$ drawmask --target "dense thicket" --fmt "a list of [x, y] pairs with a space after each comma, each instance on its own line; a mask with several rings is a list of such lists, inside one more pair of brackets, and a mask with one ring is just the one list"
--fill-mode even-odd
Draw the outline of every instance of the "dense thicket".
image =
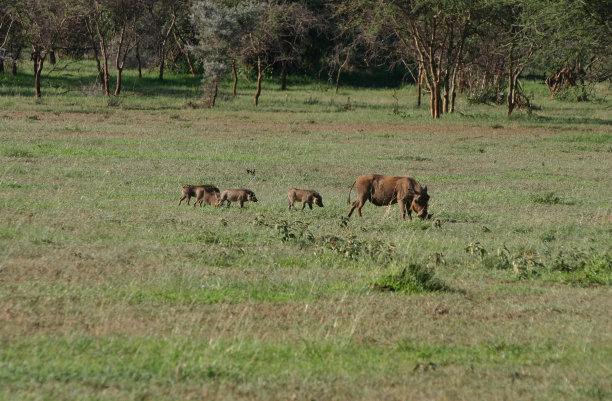
[[167, 67], [201, 75], [207, 106], [214, 106], [219, 83], [230, 73], [234, 78], [233, 95], [237, 90], [237, 71], [242, 68], [258, 77], [254, 100], [257, 105], [265, 70], [280, 75], [282, 90], [287, 87], [287, 74], [300, 74], [327, 80], [338, 89], [345, 71], [403, 71], [396, 85], [407, 79], [419, 87], [417, 103], [421, 102], [422, 93], [427, 92], [432, 117], [453, 112], [456, 94], [464, 91], [472, 102], [505, 102], [509, 116], [518, 107], [529, 107], [529, 100], [522, 91], [519, 78], [526, 70], [544, 77], [553, 97], [573, 95], [578, 100], [588, 100], [590, 83], [612, 79], [612, 0], [318, 0], [312, 1], [296, 0], [0, 0], [0, 73], [4, 73], [8, 64], [16, 74], [17, 62], [32, 61], [35, 80], [36, 96], [40, 96], [40, 76], [46, 61], [54, 63], [56, 58], [88, 55], [97, 61], [100, 81], [109, 97], [111, 68], [116, 75], [114, 95], [120, 95], [122, 71], [126, 68], [158, 68], [160, 81]]

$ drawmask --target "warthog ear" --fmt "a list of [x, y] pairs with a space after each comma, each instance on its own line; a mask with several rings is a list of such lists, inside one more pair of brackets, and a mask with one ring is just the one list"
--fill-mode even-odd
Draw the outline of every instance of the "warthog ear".
[[427, 193], [427, 187], [426, 185], [423, 189], [423, 193]]

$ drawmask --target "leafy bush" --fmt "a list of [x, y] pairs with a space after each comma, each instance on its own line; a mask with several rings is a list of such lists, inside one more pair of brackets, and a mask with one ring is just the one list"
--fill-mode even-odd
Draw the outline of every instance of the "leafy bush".
[[[263, 226], [274, 229], [277, 233], [279, 238], [282, 242], [293, 242], [302, 247], [315, 247], [322, 250], [330, 250], [350, 260], [369, 259], [381, 263], [387, 263], [393, 260], [396, 254], [395, 247], [392, 243], [375, 239], [363, 240], [352, 234], [342, 235], [328, 235], [316, 236], [308, 230], [308, 223], [297, 220], [296, 221], [280, 220], [271, 220], [262, 215], [258, 215], [252, 223], [257, 226]], [[344, 220], [341, 220], [341, 227]]]
[[576, 250], [561, 251], [555, 257], [544, 257], [528, 250], [520, 249], [512, 252], [505, 246], [498, 249], [495, 253], [491, 253], [478, 242], [471, 242], [464, 250], [477, 258], [475, 265], [492, 270], [512, 270], [515, 277], [518, 280], [540, 277], [550, 281], [557, 281], [568, 284], [577, 285], [588, 285], [593, 284], [612, 285], [612, 255]]
[[478, 104], [488, 104], [492, 103], [497, 104], [502, 104], [506, 95], [502, 92], [498, 93], [493, 87], [488, 87], [486, 88], [477, 88], [472, 90], [467, 96], [467, 100], [469, 105]]
[[449, 290], [443, 283], [436, 278], [432, 270], [423, 266], [415, 264], [410, 264], [400, 272], [393, 272], [382, 277], [374, 284], [374, 288], [381, 291], [388, 291], [402, 293], [417, 293], [443, 291]]
[[578, 85], [574, 86], [566, 86], [558, 91], [555, 95], [555, 99], [566, 101], [570, 101], [585, 102], [590, 100], [594, 98], [595, 90], [594, 85]]
[[563, 203], [560, 197], [556, 196], [554, 192], [547, 192], [547, 193], [540, 195], [533, 195], [531, 200], [535, 203], [551, 205], [555, 204], [559, 204]]
[[571, 251], [560, 252], [553, 260], [549, 268], [553, 280], [558, 280], [564, 283], [576, 285], [587, 285], [591, 284], [612, 285], [612, 255], [605, 254], [589, 253], [579, 250], [569, 250]]
[[328, 235], [316, 238], [316, 243], [320, 248], [329, 249], [349, 259], [358, 260], [356, 259], [367, 258], [380, 263], [388, 263], [394, 259], [395, 251], [395, 247], [393, 244], [378, 240], [361, 240], [353, 235], [348, 235], [343, 237]]

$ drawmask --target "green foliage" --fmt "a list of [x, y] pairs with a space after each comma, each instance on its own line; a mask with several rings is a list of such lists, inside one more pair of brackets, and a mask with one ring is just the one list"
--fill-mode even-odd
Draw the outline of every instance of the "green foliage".
[[591, 284], [612, 285], [612, 255], [604, 254], [600, 254], [593, 251], [588, 252], [578, 249], [560, 252], [554, 257], [548, 269], [553, 273], [558, 273], [553, 276], [556, 281], [576, 285], [587, 285]]
[[[108, 107], [104, 96], [83, 96], [81, 86], [96, 79], [95, 63], [66, 65], [66, 76], [50, 75], [43, 83], [71, 89], [67, 94], [46, 86], [40, 104], [29, 98], [30, 75], [0, 74], [0, 206], [0, 399], [108, 400], [125, 399], [404, 399], [408, 393], [423, 398], [502, 399], [537, 393], [541, 399], [584, 399], [611, 394], [606, 365], [612, 357], [608, 341], [610, 300], [610, 205], [607, 149], [610, 145], [609, 109], [593, 102], [563, 103], [550, 99], [542, 83], [529, 83], [537, 101], [545, 106], [537, 117], [506, 120], [502, 107], [473, 105], [465, 112], [430, 121], [426, 107], [414, 108], [415, 87], [397, 89], [397, 102], [408, 118], [391, 113], [395, 103], [388, 90], [343, 89], [339, 97], [308, 81], [283, 92], [272, 87], [256, 111], [246, 92], [212, 110], [182, 107], [199, 96], [199, 77], [168, 75], [161, 84], [150, 71], [140, 80], [133, 71], [126, 71], [126, 95], [118, 107]], [[429, 187], [432, 221], [402, 221], [397, 207], [364, 206], [364, 219], [347, 218], [346, 194], [356, 176], [369, 172], [413, 176]], [[183, 183], [254, 189], [260, 202], [232, 208], [177, 206]], [[314, 188], [324, 196], [325, 208], [287, 211], [286, 191], [293, 187]], [[553, 189], [560, 204], [537, 204], [531, 199]], [[351, 112], [336, 112], [350, 95]], [[465, 96], [458, 96], [458, 110], [466, 110]], [[564, 206], [579, 199], [579, 209]]]
[[440, 280], [436, 278], [434, 272], [429, 268], [416, 264], [410, 264], [399, 271], [389, 273], [377, 280], [374, 284], [374, 289], [382, 291], [390, 291], [405, 294], [416, 293], [447, 291], [449, 290]]
[[549, 205], [552, 205], [561, 204], [562, 202], [561, 198], [557, 196], [554, 192], [547, 192], [543, 194], [532, 195], [531, 198], [534, 203]]
[[[291, 242], [315, 252], [322, 252], [331, 251], [348, 261], [367, 260], [379, 263], [387, 263], [393, 260], [396, 256], [395, 247], [391, 242], [374, 239], [364, 240], [353, 234], [349, 234], [343, 235], [339, 233], [335, 235], [315, 235], [309, 229], [309, 224], [300, 220], [290, 221], [284, 219], [278, 220], [267, 218], [263, 215], [257, 215], [253, 223], [256, 226], [264, 226], [275, 230], [281, 242]], [[346, 223], [340, 225], [346, 227]]]
[[542, 277], [547, 280], [582, 286], [595, 284], [612, 285], [612, 256], [608, 254], [602, 254], [592, 250], [588, 252], [578, 249], [563, 250], [552, 256], [548, 254], [544, 255], [539, 255], [532, 251], [521, 249], [512, 252], [505, 245], [499, 248], [493, 253], [488, 251], [478, 242], [472, 242], [464, 250], [477, 258], [477, 266], [487, 269], [512, 271], [514, 278], [518, 280], [532, 279]]
[[480, 104], [503, 104], [505, 97], [505, 93], [497, 93], [495, 89], [491, 87], [487, 87], [483, 88], [479, 87], [470, 91], [466, 98], [467, 102], [471, 105]]

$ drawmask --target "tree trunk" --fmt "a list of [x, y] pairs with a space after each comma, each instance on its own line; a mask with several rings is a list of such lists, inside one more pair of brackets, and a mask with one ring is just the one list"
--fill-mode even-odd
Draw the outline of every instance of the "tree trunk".
[[494, 77], [494, 85], [496, 96], [496, 103], [499, 104], [503, 101], [501, 89], [501, 82], [503, 77], [503, 73], [501, 72], [497, 72]]
[[456, 66], [453, 71], [452, 76], [451, 74], [450, 89], [450, 101], [449, 112], [452, 113], [455, 111], [455, 104], [457, 88], [457, 80], [460, 73], [460, 70], [458, 66]]
[[102, 79], [103, 75], [103, 73], [99, 57], [98, 49], [96, 43], [94, 34], [90, 19], [89, 18], [85, 19], [86, 27], [86, 28], [89, 35], [89, 39], [93, 50], [94, 56], [96, 62], [98, 74], [98, 78]]
[[184, 56], [188, 64], [192, 76], [195, 77], [195, 70], [192, 63], [189, 55], [189, 51], [186, 50], [184, 46], [180, 43], [179, 39], [177, 36], [175, 31], [174, 30], [172, 31], [173, 37], [179, 49]]
[[448, 112], [450, 113], [454, 113], [455, 109], [456, 91], [456, 84], [457, 74], [453, 74], [453, 75], [451, 79], [450, 90], [450, 104]]
[[110, 97], [109, 79], [108, 60], [108, 56], [106, 50], [106, 46], [103, 34], [102, 33], [100, 27], [96, 21], [96, 27], [99, 40], [100, 51], [101, 53], [103, 65], [103, 75], [102, 77], [104, 85], [105, 91], [105, 96]]
[[99, 54], [96, 46], [95, 43], [93, 47], [94, 51], [94, 55], [97, 67], [98, 74], [98, 78], [102, 79], [103, 75], [103, 71], [101, 65], [99, 57]]
[[432, 118], [439, 118], [442, 110], [442, 105], [440, 89], [440, 81], [435, 81], [431, 88], [430, 105], [430, 109]]
[[36, 99], [41, 97], [40, 82], [40, 76], [43, 68], [44, 60], [37, 55], [40, 53], [36, 53], [36, 58], [35, 65], [36, 63], [35, 76], [35, 95]]
[[235, 62], [236, 64], [236, 59], [232, 60], [232, 66], [233, 80], [234, 78], [232, 92], [234, 97], [236, 96], [237, 92], [237, 87], [238, 79], [236, 67]]
[[512, 68], [512, 64], [510, 64], [509, 71], [508, 93], [507, 96], [507, 117], [510, 117], [512, 113], [515, 106], [515, 100], [516, 82]]
[[196, 75], [195, 70], [190, 58], [188, 50], [187, 52], [186, 50], [185, 54], [188, 65], [189, 66], [192, 77], [195, 77]]
[[52, 50], [49, 52], [50, 62], [53, 65], [57, 64], [56, 63], [56, 58], [54, 50]]
[[2, 58], [0, 58], [0, 73], [4, 73], [4, 62]]
[[417, 83], [417, 107], [421, 107], [422, 93], [422, 88], [424, 76], [423, 73], [424, 73], [424, 69], [421, 64], [420, 62], [419, 65], [419, 69]]
[[447, 113], [449, 112], [450, 104], [450, 86], [449, 88], [450, 83], [448, 77], [448, 75], [444, 80], [443, 87], [442, 92], [443, 90], [442, 101], [442, 113], [446, 114]]
[[160, 52], [160, 56], [159, 75], [159, 81], [163, 81], [163, 77], [165, 64], [165, 40], [161, 45]]
[[142, 63], [139, 51], [139, 45], [136, 45], [135, 54], [135, 55], [137, 62], [138, 77], [141, 78], [142, 78]]
[[337, 75], [336, 80], [335, 93], [338, 93], [339, 85], [339, 81], [342, 69], [343, 69], [348, 62], [350, 54], [348, 51], [344, 62], [339, 66]]
[[117, 71], [116, 88], [114, 94], [114, 96], [119, 96], [121, 90], [122, 80], [122, 72], [123, 68], [121, 68], [117, 67]]
[[174, 23], [175, 25], [176, 15], [172, 15], [171, 23], [165, 35], [162, 31], [160, 50], [160, 57], [159, 80], [163, 82], [163, 76], [165, 64], [165, 54], [166, 56], [165, 48], [167, 40], [169, 36], [173, 29]]
[[16, 76], [17, 72], [17, 62], [15, 58], [12, 63], [12, 67], [11, 72], [12, 76]]
[[218, 94], [218, 83], [215, 83], [215, 86], [213, 94], [209, 104], [209, 107], [212, 108], [215, 106], [216, 99]]
[[135, 20], [133, 26], [125, 24], [122, 28], [118, 43], [117, 44], [115, 59], [115, 65], [117, 73], [116, 87], [114, 95], [117, 96], [119, 95], [122, 87], [122, 72], [125, 66], [125, 62], [128, 55], [132, 48], [133, 42], [133, 37], [135, 26]]
[[287, 69], [286, 62], [284, 61], [282, 62], [281, 63], [281, 89], [282, 91], [286, 90], [287, 85], [286, 84]]
[[258, 104], [258, 100], [261, 92], [261, 81], [263, 73], [261, 67], [261, 59], [262, 58], [258, 57], [257, 64], [258, 73], [257, 80], [257, 89], [255, 94], [254, 101], [255, 106], [259, 105]]

